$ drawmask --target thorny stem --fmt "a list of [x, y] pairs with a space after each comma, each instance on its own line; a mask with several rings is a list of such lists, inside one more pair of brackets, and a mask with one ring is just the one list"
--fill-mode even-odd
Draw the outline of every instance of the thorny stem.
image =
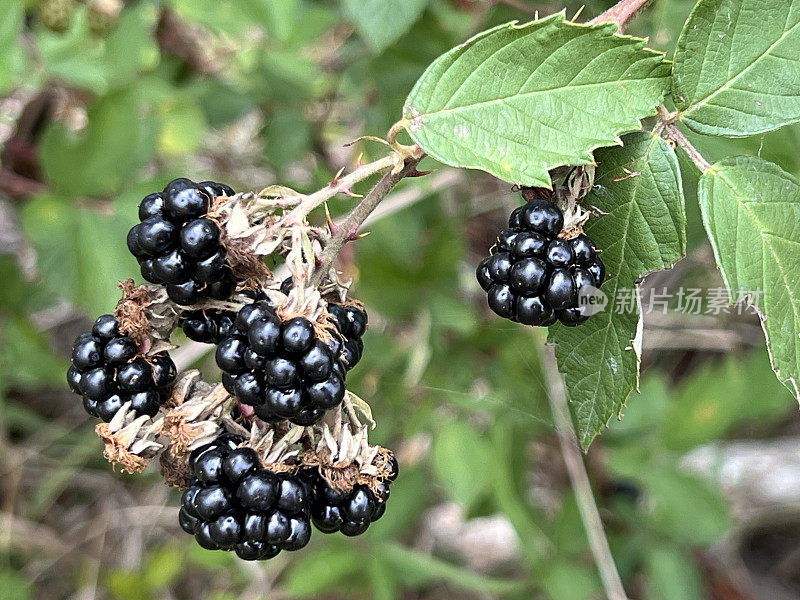
[[318, 286], [327, 273], [336, 257], [346, 243], [355, 237], [361, 224], [375, 209], [388, 193], [404, 178], [415, 171], [416, 167], [423, 155], [420, 151], [418, 154], [406, 159], [403, 167], [397, 172], [391, 171], [385, 174], [382, 178], [353, 210], [336, 232], [329, 240], [319, 258], [319, 264], [309, 280], [308, 286], [314, 288]]
[[341, 193], [350, 193], [353, 185], [375, 174], [390, 168], [396, 163], [397, 158], [391, 154], [372, 162], [361, 165], [348, 174], [331, 182], [328, 186], [302, 198], [299, 204], [285, 216], [284, 222], [288, 223], [301, 222], [312, 211], [326, 201]]
[[709, 169], [711, 165], [702, 155], [690, 142], [686, 137], [674, 123], [666, 123], [663, 127], [662, 137], [673, 142], [683, 150], [698, 169], [704, 174]]
[[617, 24], [619, 33], [622, 33], [629, 23], [637, 17], [639, 13], [647, 7], [654, 0], [620, 0], [618, 3], [611, 7], [596, 18], [591, 20], [588, 24], [598, 24], [604, 22], [613, 22]]
[[577, 441], [567, 403], [566, 392], [562, 378], [559, 372], [552, 347], [548, 346], [539, 350], [547, 386], [548, 398], [556, 427], [562, 454], [578, 504], [579, 510], [594, 558], [607, 596], [609, 600], [628, 600], [607, 541], [597, 506], [595, 502], [586, 470]]
[[653, 128], [653, 133], [673, 143], [681, 148], [700, 171], [704, 173], [710, 166], [709, 163], [678, 128], [675, 123], [679, 116], [678, 112], [669, 112], [663, 104], [657, 107], [658, 116], [658, 120]]

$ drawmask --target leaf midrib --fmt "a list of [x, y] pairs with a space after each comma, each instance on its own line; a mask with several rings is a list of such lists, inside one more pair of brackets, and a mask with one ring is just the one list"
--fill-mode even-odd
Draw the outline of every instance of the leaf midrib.
[[781, 36], [760, 54], [734, 77], [724, 83], [696, 102], [692, 103], [680, 112], [680, 115], [687, 115], [699, 109], [707, 103], [714, 97], [726, 90], [735, 82], [766, 56], [787, 37], [787, 35], [800, 25], [800, 20], [788, 29], [785, 28], [791, 15], [791, 9], [787, 13], [784, 29]]
[[[718, 171], [717, 173], [721, 182], [730, 190], [731, 194], [742, 211], [750, 216], [751, 224], [755, 226], [765, 246], [771, 255], [775, 264], [778, 268], [785, 288], [789, 297], [794, 323], [794, 329], [796, 333], [800, 327], [800, 313], [797, 312], [800, 308], [793, 293], [785, 272], [784, 267], [771, 243], [767, 238], [768, 234], [764, 225], [757, 216], [747, 205], [748, 203], [741, 201], [736, 189], [731, 182], [726, 179], [722, 173]], [[795, 364], [800, 366], [800, 360], [798, 360], [798, 352], [800, 352], [800, 344], [795, 340], [793, 335], [793, 343], [795, 358]], [[787, 380], [793, 380], [793, 377], [787, 375]], [[763, 290], [766, 296], [766, 285]], [[767, 331], [765, 325], [764, 330]]]
[[[627, 246], [626, 239], [631, 226], [633, 212], [635, 206], [639, 206], [636, 200], [639, 190], [640, 183], [644, 179], [641, 173], [636, 179], [634, 183], [634, 189], [631, 195], [631, 200], [628, 204], [628, 214], [625, 221], [625, 226], [620, 239], [622, 240], [619, 261], [619, 265], [624, 265]], [[614, 330], [615, 337], [619, 335], [613, 323], [612, 312], [609, 310], [607, 320], [603, 330], [603, 343], [601, 356], [605, 356], [611, 329]], [[655, 136], [651, 140], [643, 159], [649, 169], [649, 156], [653, 146], [656, 142]], [[592, 388], [593, 395], [597, 396], [601, 386], [602, 374], [602, 370], [598, 374], [597, 378], [597, 382]], [[598, 418], [599, 414], [596, 409], [596, 402], [591, 403], [591, 411], [587, 418]], [[616, 278], [614, 290], [615, 295], [619, 288], [622, 272], [620, 271]], [[629, 277], [634, 283], [639, 276], [633, 277], [633, 271], [628, 270]], [[607, 361], [603, 360], [602, 365], [603, 370], [607, 369]], [[636, 317], [641, 319], [641, 313]], [[635, 293], [639, 293], [638, 292], [634, 286]], [[638, 372], [635, 378], [638, 379]], [[634, 385], [631, 389], [636, 385], [634, 381]]]
[[[626, 80], [618, 79], [610, 81], [578, 84], [567, 87], [562, 86], [510, 95], [499, 98], [477, 102], [472, 104], [462, 105], [430, 112], [421, 112], [415, 117], [423, 120], [428, 117], [436, 116], [481, 107], [498, 103], [502, 103], [513, 99], [544, 94], [556, 91], [569, 91], [578, 88], [589, 88], [607, 86], [615, 84], [619, 84], [626, 81], [639, 82], [654, 80], [664, 79], [664, 77], [649, 76], [644, 78]], [[410, 105], [405, 108], [408, 110], [414, 109], [419, 110]], [[420, 131], [425, 131], [423, 127]]]

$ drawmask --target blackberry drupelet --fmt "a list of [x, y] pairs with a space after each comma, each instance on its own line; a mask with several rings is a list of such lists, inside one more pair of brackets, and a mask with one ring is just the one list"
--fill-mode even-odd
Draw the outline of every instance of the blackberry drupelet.
[[139, 223], [130, 230], [127, 237], [128, 248], [139, 262], [142, 277], [150, 283], [165, 285], [169, 297], [178, 304], [191, 305], [206, 297], [222, 300], [229, 298], [235, 290], [237, 282], [231, 268], [226, 261], [226, 251], [220, 242], [220, 231], [218, 225], [206, 216], [215, 197], [233, 195], [235, 191], [226, 185], [208, 181], [197, 183], [185, 178], [172, 180], [161, 192], [148, 195], [141, 202], [139, 208]]
[[111, 420], [116, 412], [127, 402], [131, 402], [131, 408], [139, 415], [155, 416], [164, 401], [177, 374], [175, 365], [166, 352], [146, 357], [139, 354], [135, 341], [120, 333], [117, 321], [111, 314], [99, 316], [90, 332], [85, 332], [77, 337], [73, 346], [71, 365], [67, 372], [67, 381], [72, 391], [83, 396], [83, 406], [90, 415], [98, 417], [107, 422]]
[[276, 473], [262, 467], [256, 454], [250, 447], [239, 447], [243, 440], [232, 435], [224, 434], [211, 443], [193, 451], [188, 460], [194, 479], [183, 492], [178, 520], [182, 529], [195, 537], [201, 547], [211, 550], [232, 550], [243, 560], [264, 560], [274, 557], [282, 550], [295, 551], [307, 545], [311, 535], [309, 515], [309, 494], [305, 483], [299, 478], [288, 473]]
[[389, 486], [396, 478], [398, 471], [396, 459], [392, 455], [391, 470], [389, 475], [377, 484], [378, 491], [377, 495], [366, 485], [356, 485], [349, 491], [341, 492], [333, 489], [327, 481], [319, 475], [318, 471], [312, 471], [309, 476], [312, 491], [311, 512], [312, 523], [322, 533], [334, 533], [338, 531], [348, 536], [356, 536], [365, 532], [370, 524], [380, 519], [385, 511], [390, 492]]
[[317, 422], [327, 410], [340, 404], [345, 394], [345, 369], [336, 352], [317, 336], [313, 324], [305, 317], [296, 317], [282, 322], [268, 301], [259, 300], [240, 309], [235, 319], [235, 330], [217, 345], [216, 362], [224, 372], [222, 380], [227, 390], [236, 396], [240, 402], [253, 406], [255, 414], [263, 420], [271, 422], [287, 419], [299, 425], [307, 426]]
[[585, 322], [589, 317], [579, 303], [580, 290], [588, 286], [599, 288], [605, 276], [605, 269], [592, 240], [583, 233], [569, 240], [558, 237], [564, 225], [563, 213], [554, 203], [536, 198], [513, 211], [509, 219], [509, 227], [501, 231], [488, 257], [479, 264], [476, 271], [477, 280], [488, 295], [488, 305], [498, 315], [527, 325], [548, 326], [559, 320], [565, 325], [574, 326]]

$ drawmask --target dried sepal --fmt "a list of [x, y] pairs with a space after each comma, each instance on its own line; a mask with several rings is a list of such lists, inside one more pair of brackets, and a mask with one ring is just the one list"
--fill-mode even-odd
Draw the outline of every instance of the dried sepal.
[[347, 389], [343, 403], [347, 409], [352, 411], [352, 415], [356, 418], [358, 422], [362, 421], [368, 423], [371, 429], [375, 428], [376, 424], [373, 418], [371, 408], [368, 403], [358, 396]]
[[342, 424], [338, 438], [325, 423], [321, 429], [317, 446], [301, 455], [304, 468], [315, 468], [333, 490], [348, 492], [356, 485], [366, 485], [378, 496], [380, 484], [392, 477], [392, 455], [390, 451], [379, 446], [369, 445], [366, 426], [353, 432], [349, 424]]
[[131, 278], [117, 284], [123, 293], [114, 311], [114, 316], [118, 323], [120, 332], [134, 340], [139, 348], [139, 351], [150, 355], [169, 350], [176, 347], [169, 342], [169, 336], [177, 325], [178, 315], [162, 286], [136, 286]]
[[123, 471], [132, 473], [141, 472], [149, 463], [152, 458], [165, 447], [159, 440], [163, 425], [163, 418], [159, 416], [155, 420], [146, 415], [138, 416], [130, 407], [129, 401], [117, 412], [109, 423], [99, 423], [94, 429], [104, 444], [104, 457], [114, 465], [121, 465]]
[[185, 489], [191, 482], [193, 478], [192, 474], [185, 457], [178, 457], [169, 452], [162, 452], [159, 457], [160, 472], [164, 480], [167, 485], [181, 489]]
[[285, 432], [281, 432], [263, 422], [253, 421], [249, 436], [243, 445], [252, 448], [256, 453], [262, 466], [276, 472], [287, 472], [296, 470], [299, 463], [299, 459], [302, 449], [300, 444], [305, 432], [304, 428], [300, 426], [291, 426]]
[[176, 457], [182, 457], [192, 450], [215, 439], [222, 431], [221, 421], [223, 417], [230, 409], [230, 396], [220, 383], [209, 390], [210, 386], [201, 380], [196, 380], [185, 393], [183, 402], [171, 409], [165, 414], [163, 432], [170, 440], [169, 452]]

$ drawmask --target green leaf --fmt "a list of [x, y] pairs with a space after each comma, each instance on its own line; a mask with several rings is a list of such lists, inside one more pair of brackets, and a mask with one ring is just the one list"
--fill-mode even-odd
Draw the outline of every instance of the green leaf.
[[438, 430], [432, 449], [432, 460], [434, 469], [440, 481], [455, 501], [468, 509], [481, 493], [485, 491], [489, 480], [477, 475], [487, 472], [491, 458], [491, 453], [486, 443], [471, 426], [453, 419]]
[[42, 282], [49, 290], [81, 306], [91, 317], [107, 312], [113, 309], [120, 295], [114, 284], [137, 273], [136, 262], [127, 250], [125, 239], [130, 223], [113, 215], [88, 209], [79, 209], [67, 201], [46, 195], [26, 204], [22, 212], [22, 227], [37, 251], [37, 263], [42, 275]]
[[717, 439], [738, 423], [747, 420], [760, 427], [764, 428], [784, 417], [792, 402], [791, 394], [775, 378], [771, 371], [766, 351], [761, 347], [750, 352], [746, 359], [734, 354], [727, 356], [721, 364], [708, 364], [691, 375], [677, 390], [661, 425], [661, 434], [665, 448], [683, 453], [698, 445]]
[[86, 7], [78, 7], [75, 12], [70, 29], [62, 34], [40, 29], [36, 31], [35, 43], [45, 76], [63, 81], [65, 83], [90, 90], [96, 93], [106, 93], [109, 87], [107, 66], [103, 62], [103, 51], [101, 45], [92, 39], [88, 26]]
[[491, 594], [504, 594], [518, 592], [526, 588], [523, 583], [477, 574], [434, 557], [410, 549], [396, 543], [386, 543], [374, 549], [399, 572], [412, 577], [420, 577], [424, 580], [440, 581], [460, 589]]
[[0, 572], [0, 587], [3, 591], [4, 596], [6, 600], [28, 600], [33, 597], [31, 593], [32, 587], [28, 581], [19, 575], [15, 570], [5, 569]]
[[772, 366], [778, 378], [800, 398], [798, 379], [800, 375], [800, 263], [797, 259], [800, 242], [800, 181], [773, 164], [756, 157], [739, 157], [720, 161], [707, 170], [701, 178], [698, 191], [703, 220], [732, 302], [739, 299], [744, 291], [754, 293], [753, 301], [761, 314]]
[[353, 22], [359, 34], [364, 40], [374, 54], [379, 54], [409, 30], [418, 19], [427, 5], [428, 0], [342, 0], [344, 12], [347, 18]]
[[171, 545], [164, 545], [150, 554], [142, 570], [141, 578], [146, 587], [151, 589], [155, 589], [167, 586], [171, 586], [184, 571], [183, 554], [179, 548]]
[[731, 521], [725, 501], [719, 491], [703, 480], [686, 474], [670, 467], [660, 467], [651, 465], [640, 474], [647, 492], [647, 522], [655, 531], [680, 543], [701, 545], [713, 543], [725, 534], [731, 525]]
[[286, 41], [289, 37], [296, 20], [297, 0], [239, 0], [236, 7], [251, 21], [263, 24], [267, 32], [273, 37], [281, 41]]
[[45, 131], [41, 144], [41, 154], [42, 164], [48, 179], [59, 191], [71, 195], [99, 195], [113, 192], [128, 184], [136, 169], [146, 163], [155, 153], [156, 124], [152, 118], [141, 118], [144, 104], [134, 89], [103, 96], [90, 105], [86, 130], [77, 135], [69, 131], [61, 123], [54, 123]]
[[592, 149], [618, 143], [620, 133], [640, 129], [640, 118], [653, 114], [668, 84], [669, 66], [660, 54], [645, 48], [643, 39], [615, 35], [615, 25], [584, 26], [566, 22], [562, 13], [523, 25], [509, 23], [486, 31], [439, 57], [421, 76], [405, 102], [404, 114], [409, 134], [429, 155], [451, 166], [482, 169], [502, 179], [524, 185], [551, 187], [548, 170], [560, 165], [593, 163]]
[[14, 85], [14, 76], [20, 70], [25, 58], [21, 45], [17, 43], [17, 38], [20, 34], [24, 23], [23, 4], [18, 2], [5, 2], [0, 7], [0, 43], [4, 49], [0, 56], [0, 94], [6, 91]]
[[48, 385], [63, 387], [67, 365], [66, 361], [56, 356], [46, 339], [34, 327], [24, 316], [16, 316], [4, 322], [0, 320], [0, 338], [3, 342], [0, 346], [0, 369], [5, 382], [36, 389]]
[[647, 577], [647, 600], [702, 600], [704, 596], [700, 576], [692, 560], [690, 552], [664, 546], [656, 546], [648, 549], [645, 555], [645, 570]]
[[[297, 597], [304, 597], [308, 596], [317, 597], [324, 592], [330, 592], [333, 587], [350, 577], [361, 572], [365, 566], [358, 560], [351, 546], [340, 543], [335, 540], [318, 550], [304, 555], [293, 562], [288, 572], [284, 578], [283, 588], [289, 595]], [[314, 577], [309, 577], [309, 573], [314, 573]]]
[[745, 136], [772, 130], [800, 120], [800, 2], [793, 0], [701, 0], [693, 10], [678, 41], [673, 70], [673, 96], [681, 118], [690, 128], [705, 134], [731, 136]]
[[676, 155], [666, 142], [649, 133], [636, 133], [625, 137], [623, 147], [603, 149], [596, 153], [598, 165], [594, 189], [585, 199], [585, 205], [596, 207], [605, 213], [600, 219], [588, 221], [586, 232], [601, 250], [608, 277], [601, 288], [610, 301], [605, 310], [593, 316], [581, 327], [571, 328], [558, 325], [551, 327], [550, 342], [555, 344], [559, 368], [564, 376], [582, 447], [586, 448], [612, 417], [619, 417], [628, 396], [638, 383], [640, 335], [640, 314], [638, 302], [623, 302], [634, 297], [634, 285], [641, 277], [652, 271], [667, 268], [682, 256], [685, 248], [685, 216], [683, 195]]
[[549, 565], [542, 578], [542, 585], [549, 598], [561, 600], [591, 600], [599, 597], [600, 584], [593, 572], [584, 565], [574, 564], [562, 560], [558, 560]]

